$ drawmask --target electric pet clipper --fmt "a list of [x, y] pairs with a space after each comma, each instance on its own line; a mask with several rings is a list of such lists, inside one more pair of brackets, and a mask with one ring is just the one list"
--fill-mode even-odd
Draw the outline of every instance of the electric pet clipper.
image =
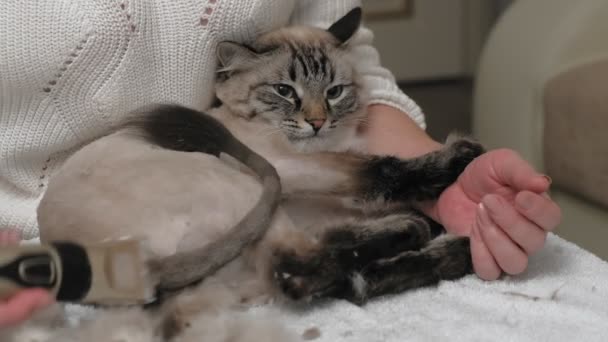
[[86, 246], [71, 242], [56, 242], [38, 245], [27, 245], [0, 247], [0, 300], [9, 297], [24, 288], [44, 288], [51, 292], [57, 301], [90, 304], [113, 305], [135, 305], [151, 303], [154, 299], [153, 282], [146, 266], [145, 254], [140, 243], [134, 240], [123, 239]]

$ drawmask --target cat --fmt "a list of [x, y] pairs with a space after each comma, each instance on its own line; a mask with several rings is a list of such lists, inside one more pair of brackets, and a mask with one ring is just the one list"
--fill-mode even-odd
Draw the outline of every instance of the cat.
[[[454, 182], [471, 161], [484, 152], [483, 146], [470, 138], [451, 136], [442, 149], [411, 159], [369, 155], [356, 131], [366, 115], [366, 92], [355, 62], [349, 55], [349, 42], [360, 26], [361, 12], [357, 7], [327, 29], [302, 26], [285, 27], [261, 35], [250, 45], [222, 41], [217, 48], [219, 67], [215, 90], [221, 105], [202, 112], [176, 104], [156, 105], [111, 133], [87, 145], [70, 157], [52, 178], [38, 209], [41, 241], [71, 240], [85, 243], [130, 235], [147, 241], [160, 281], [158, 291], [170, 295], [149, 313], [160, 318], [159, 335], [179, 339], [209, 306], [210, 283], [218, 282], [231, 290], [228, 308], [261, 298], [308, 302], [315, 298], [342, 298], [360, 305], [372, 298], [462, 277], [472, 272], [468, 238], [444, 234], [433, 239], [430, 220], [414, 209], [414, 203], [437, 199], [441, 192]], [[216, 244], [256, 206], [265, 190], [256, 173], [242, 160], [207, 147], [215, 141], [201, 139], [192, 128], [204, 125], [213, 117], [237, 139], [271, 164], [279, 175], [282, 200], [276, 208], [267, 207], [269, 224], [252, 225], [261, 238]], [[219, 261], [202, 273], [198, 268], [207, 261], [199, 256], [211, 246]]]

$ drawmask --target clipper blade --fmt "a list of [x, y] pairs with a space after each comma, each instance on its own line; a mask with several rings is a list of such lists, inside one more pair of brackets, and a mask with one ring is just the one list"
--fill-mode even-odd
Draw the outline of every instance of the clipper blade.
[[91, 264], [92, 276], [91, 289], [81, 302], [105, 305], [125, 305], [132, 304], [136, 305], [152, 303], [155, 299], [155, 286], [157, 281], [148, 267], [149, 255], [143, 241], [126, 237], [114, 240], [107, 240], [97, 244], [87, 246], [86, 250]]

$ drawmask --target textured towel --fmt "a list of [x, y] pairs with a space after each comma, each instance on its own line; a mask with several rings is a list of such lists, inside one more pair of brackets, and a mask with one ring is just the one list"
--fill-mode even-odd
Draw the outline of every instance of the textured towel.
[[[551, 234], [543, 251], [533, 257], [525, 274], [515, 277], [507, 277], [499, 281], [485, 282], [473, 275], [455, 282], [444, 282], [436, 287], [421, 289], [397, 295], [376, 299], [361, 308], [343, 301], [331, 301], [304, 311], [281, 309], [279, 313], [280, 321], [299, 336], [305, 335], [313, 341], [322, 342], [347, 341], [351, 342], [434, 341], [577, 341], [608, 341], [608, 264], [590, 253], [556, 236]], [[250, 310], [247, 314], [258, 318], [267, 314], [276, 315], [276, 308], [262, 306]], [[94, 314], [73, 305], [70, 309], [74, 323], [85, 314]], [[257, 341], [253, 335], [251, 341]]]
[[487, 283], [472, 275], [457, 282], [445, 282], [434, 288], [422, 289], [373, 301], [362, 308], [343, 302], [338, 302], [304, 313], [285, 313], [284, 320], [300, 333], [309, 328], [317, 327], [322, 335], [314, 341], [359, 341], [363, 342], [434, 341], [608, 341], [608, 264], [590, 253], [554, 235], [549, 235], [545, 249], [532, 258], [525, 274]]

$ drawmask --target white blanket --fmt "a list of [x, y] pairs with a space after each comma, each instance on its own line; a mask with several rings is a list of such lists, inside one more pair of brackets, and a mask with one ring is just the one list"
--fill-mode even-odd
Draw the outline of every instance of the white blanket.
[[[549, 235], [545, 249], [532, 258], [527, 273], [516, 277], [508, 277], [498, 281], [484, 282], [473, 275], [455, 282], [445, 282], [436, 287], [417, 290], [394, 296], [376, 299], [361, 308], [342, 301], [335, 301], [304, 311], [281, 310], [280, 319], [298, 335], [306, 334], [313, 340], [319, 342], [347, 341], [351, 342], [444, 341], [608, 341], [608, 264], [590, 253], [554, 235]], [[247, 314], [255, 316], [276, 312], [274, 307], [256, 307]], [[72, 306], [73, 320], [84, 312]]]

